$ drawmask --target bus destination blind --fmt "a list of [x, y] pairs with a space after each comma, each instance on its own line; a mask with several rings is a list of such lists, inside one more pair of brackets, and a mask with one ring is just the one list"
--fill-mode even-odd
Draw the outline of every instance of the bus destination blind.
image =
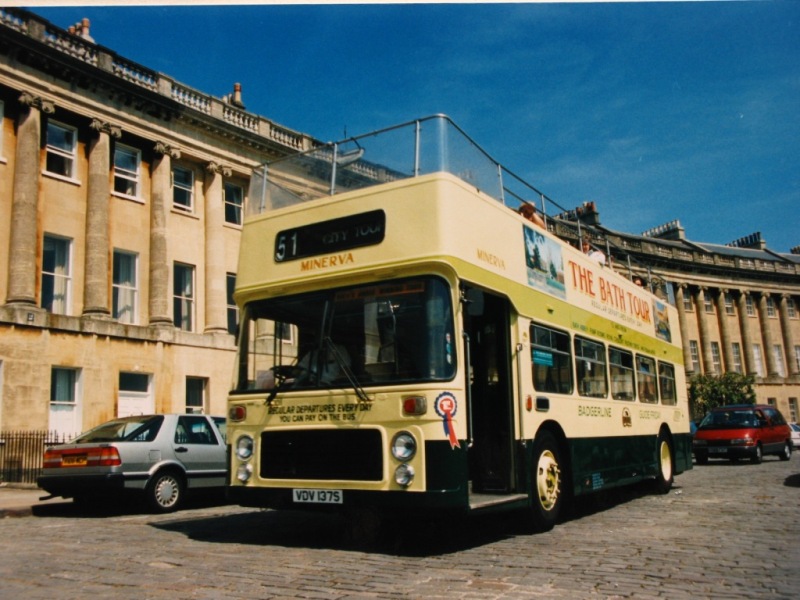
[[385, 214], [382, 209], [367, 212], [284, 230], [277, 234], [275, 240], [275, 261], [279, 263], [304, 258], [343, 251], [360, 247], [379, 244], [383, 241], [385, 233]]

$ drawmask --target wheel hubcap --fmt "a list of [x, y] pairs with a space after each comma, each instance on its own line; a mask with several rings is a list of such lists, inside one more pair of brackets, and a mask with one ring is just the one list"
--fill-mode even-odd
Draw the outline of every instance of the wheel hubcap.
[[543, 509], [549, 511], [555, 507], [559, 493], [559, 487], [560, 471], [555, 457], [553, 453], [549, 451], [544, 451], [539, 458], [537, 469], [537, 489], [540, 502]]
[[158, 484], [156, 491], [156, 498], [159, 504], [166, 507], [171, 506], [175, 501], [177, 497], [178, 491], [176, 482], [171, 479], [162, 479]]

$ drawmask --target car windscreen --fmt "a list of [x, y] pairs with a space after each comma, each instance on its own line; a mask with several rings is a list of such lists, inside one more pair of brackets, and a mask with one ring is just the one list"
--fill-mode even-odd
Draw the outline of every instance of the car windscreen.
[[154, 440], [164, 420], [163, 415], [124, 418], [107, 422], [89, 431], [74, 439], [71, 443], [127, 442], [145, 442]]
[[756, 411], [748, 410], [732, 410], [730, 411], [714, 411], [706, 415], [699, 427], [701, 429], [735, 429], [757, 427], [761, 423]]

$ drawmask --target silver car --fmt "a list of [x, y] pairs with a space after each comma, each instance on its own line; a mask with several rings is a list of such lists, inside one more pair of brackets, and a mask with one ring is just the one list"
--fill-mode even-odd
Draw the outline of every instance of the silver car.
[[227, 467], [224, 417], [186, 414], [169, 414], [123, 417], [107, 422], [79, 436], [68, 443], [48, 448], [45, 452], [43, 474], [37, 481], [38, 485], [52, 495], [83, 501], [93, 501], [119, 493], [143, 492], [150, 507], [157, 512], [170, 512], [178, 509], [183, 502], [187, 489], [204, 488], [222, 488], [227, 483]]

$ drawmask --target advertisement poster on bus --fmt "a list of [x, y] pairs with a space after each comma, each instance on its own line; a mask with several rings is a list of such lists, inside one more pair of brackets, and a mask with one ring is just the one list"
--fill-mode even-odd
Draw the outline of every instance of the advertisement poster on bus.
[[560, 245], [532, 228], [524, 226], [523, 228], [528, 284], [534, 288], [562, 299], [566, 298], [563, 259]]

